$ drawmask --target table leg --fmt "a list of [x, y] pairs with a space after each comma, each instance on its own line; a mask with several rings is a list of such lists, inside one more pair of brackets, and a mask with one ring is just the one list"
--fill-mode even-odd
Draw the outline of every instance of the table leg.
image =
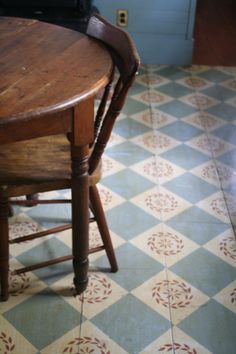
[[74, 283], [77, 294], [81, 294], [86, 289], [88, 281], [88, 255], [89, 221], [89, 194], [88, 171], [88, 157], [89, 151], [88, 146], [82, 147], [72, 146], [71, 150], [72, 166], [72, 251], [73, 255], [74, 279]]

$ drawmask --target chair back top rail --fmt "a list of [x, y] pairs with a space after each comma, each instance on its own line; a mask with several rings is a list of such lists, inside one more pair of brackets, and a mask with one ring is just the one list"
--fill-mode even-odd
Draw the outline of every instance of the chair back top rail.
[[[106, 88], [95, 120], [95, 127], [96, 139], [94, 143], [94, 147], [89, 162], [89, 173], [92, 174], [98, 165], [102, 155], [110, 137], [115, 121], [124, 106], [128, 91], [134, 80], [140, 64], [140, 59], [134, 43], [128, 33], [113, 25], [97, 14], [91, 17], [88, 25], [87, 32], [88, 35], [102, 41], [107, 47], [111, 54], [115, 66], [118, 72], [118, 77], [108, 109], [104, 112], [105, 105], [109, 96], [108, 93], [111, 87], [111, 81], [113, 78], [113, 72], [111, 75], [111, 79]], [[101, 117], [101, 112], [105, 114]]]

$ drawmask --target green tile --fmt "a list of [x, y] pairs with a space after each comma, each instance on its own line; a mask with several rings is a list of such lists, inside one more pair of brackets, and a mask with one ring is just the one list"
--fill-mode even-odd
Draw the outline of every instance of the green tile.
[[125, 142], [111, 147], [106, 150], [106, 154], [115, 160], [127, 166], [129, 166], [138, 162], [140, 162], [145, 159], [153, 155], [153, 154], [142, 148], [132, 143], [132, 142], [127, 141]]
[[112, 338], [116, 342], [129, 353], [138, 353], [157, 338], [169, 329], [170, 325], [169, 321], [164, 318], [156, 312], [151, 309], [132, 295], [127, 295], [91, 320], [92, 322]]
[[156, 185], [145, 178], [134, 172], [128, 169], [124, 170], [110, 176], [103, 178], [102, 183], [104, 185], [118, 194], [128, 199], [134, 197], [134, 196], [143, 192], [155, 186]]
[[132, 119], [128, 118], [124, 119], [122, 119], [122, 120], [116, 123], [114, 131], [117, 134], [127, 139], [130, 138], [143, 134], [151, 130], [151, 129], [144, 125], [144, 124], [137, 122]]
[[236, 279], [236, 268], [230, 265], [222, 260], [218, 257], [211, 253], [207, 250], [200, 248], [175, 264], [175, 265], [171, 267], [172, 271], [177, 274], [181, 277], [186, 280], [196, 288], [200, 290], [209, 296], [214, 296], [224, 288]]
[[[113, 280], [128, 291], [130, 291], [135, 288], [139, 286], [153, 276], [163, 270], [163, 265], [134, 246], [127, 242], [123, 245], [116, 249], [116, 256], [118, 261], [119, 267], [119, 271], [116, 273], [110, 273], [109, 276]], [[94, 265], [99, 269], [103, 269], [107, 268], [107, 260], [105, 255], [94, 262]]]
[[126, 202], [108, 211], [106, 214], [108, 221], [109, 226], [115, 233], [124, 238], [128, 240], [154, 226], [158, 224], [159, 220], [147, 213], [143, 210], [137, 207], [130, 202]]
[[191, 315], [181, 322], [178, 326], [180, 328], [189, 335], [205, 347], [212, 353], [217, 354], [235, 354], [236, 342], [235, 330], [236, 326], [236, 315], [226, 308], [215, 301], [211, 299], [208, 303], [201, 307]]
[[81, 323], [81, 305], [78, 300], [78, 309], [76, 310], [50, 289], [48, 287], [36, 295], [31, 297], [22, 303], [14, 307], [10, 310], [4, 313], [4, 318], [8, 320], [22, 335], [38, 349], [41, 350], [59, 338], [65, 333], [77, 326]]

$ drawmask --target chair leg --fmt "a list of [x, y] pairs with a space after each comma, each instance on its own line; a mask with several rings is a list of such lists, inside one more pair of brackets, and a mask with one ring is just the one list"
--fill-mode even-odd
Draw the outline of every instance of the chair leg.
[[8, 281], [9, 271], [9, 239], [8, 222], [9, 208], [8, 199], [4, 197], [5, 198], [0, 198], [0, 266], [1, 294], [1, 298], [4, 302], [8, 299], [9, 295], [9, 291], [8, 287], [9, 287]]
[[98, 191], [96, 186], [91, 186], [89, 190], [90, 192], [90, 201], [93, 213], [97, 223], [98, 227], [103, 243], [105, 247], [106, 253], [110, 263], [112, 272], [116, 272], [118, 269], [117, 261], [111, 239], [110, 234], [106, 220], [102, 205]]

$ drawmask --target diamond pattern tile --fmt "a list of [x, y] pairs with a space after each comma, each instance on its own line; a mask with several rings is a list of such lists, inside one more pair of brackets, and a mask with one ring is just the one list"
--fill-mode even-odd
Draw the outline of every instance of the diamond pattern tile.
[[202, 133], [203, 132], [199, 129], [195, 128], [192, 126], [183, 122], [175, 122], [171, 124], [168, 125], [168, 126], [161, 128], [160, 127], [160, 131], [182, 142], [187, 141]]
[[[79, 325], [81, 318], [80, 307], [76, 310], [68, 304], [59, 296], [50, 289], [48, 288], [41, 292], [3, 314], [3, 317], [8, 321], [31, 343], [38, 349], [42, 349], [47, 345], [51, 344], [54, 340], [58, 339], [61, 335], [74, 327]], [[24, 325], [22, 327], [22, 321], [24, 321]], [[63, 317], [63, 321], [59, 320]], [[46, 317], [47, 321], [44, 321]], [[40, 329], [40, 335], [38, 334]]]
[[[111, 274], [108, 260], [104, 250], [90, 255], [89, 285], [84, 294], [76, 297], [73, 287], [73, 274], [71, 261], [21, 275], [10, 275], [10, 301], [0, 304], [0, 353], [13, 354], [74, 354], [78, 353], [115, 354], [151, 354], [155, 353], [172, 354], [235, 354], [236, 342], [236, 243], [235, 239], [236, 219], [236, 68], [199, 66], [183, 67], [172, 67], [165, 65], [142, 65], [136, 81], [130, 90], [125, 106], [116, 124], [104, 156], [103, 165], [103, 177], [98, 187], [110, 230], [119, 266], [118, 272]], [[69, 222], [71, 218], [70, 205], [39, 205], [33, 208], [15, 207], [15, 214], [10, 220], [11, 228], [10, 237], [17, 237], [32, 230], [39, 230]], [[11, 269], [58, 256], [71, 253], [71, 230], [56, 235], [11, 246]], [[90, 225], [90, 245], [96, 247], [102, 244], [96, 223]], [[69, 189], [42, 194], [40, 198], [53, 197], [65, 198], [70, 197]]]
[[[204, 249], [197, 249], [195, 252], [181, 260], [170, 268], [172, 271], [177, 274], [197, 288], [209, 296], [214, 296], [221, 289], [225, 287], [235, 279], [236, 273], [236, 267], [233, 267], [220, 259], [208, 251]], [[208, 267], [205, 266], [207, 263]]]
[[[129, 294], [99, 315], [92, 319], [92, 323], [99, 327], [123, 348], [130, 353], [137, 353], [139, 352], [158, 336], [159, 336], [168, 329], [170, 325], [169, 321], [161, 316], [131, 294]], [[128, 321], [127, 320], [127, 313], [129, 314]], [[119, 318], [117, 324], [116, 321], [117, 317]], [[126, 326], [122, 325], [126, 322]]]
[[166, 188], [174, 193], [175, 193], [185, 199], [194, 204], [206, 197], [212, 194], [217, 191], [217, 188], [209, 183], [202, 180], [188, 172], [178, 177], [171, 181], [164, 184], [165, 188]]
[[159, 110], [160, 110], [168, 114], [170, 114], [177, 118], [181, 118], [181, 117], [189, 115], [197, 111], [196, 110], [194, 107], [193, 107], [185, 103], [181, 102], [177, 100], [173, 100], [173, 101], [163, 104], [159, 106]]
[[[234, 330], [236, 323], [235, 319], [235, 315], [229, 310], [225, 307], [212, 300], [207, 304], [203, 307], [199, 309], [181, 323], [179, 326], [183, 331], [196, 340], [200, 343], [212, 353], [217, 354], [227, 353], [228, 354], [235, 354], [235, 342], [232, 338], [234, 337]], [[226, 324], [228, 325], [223, 326], [222, 323]]]

